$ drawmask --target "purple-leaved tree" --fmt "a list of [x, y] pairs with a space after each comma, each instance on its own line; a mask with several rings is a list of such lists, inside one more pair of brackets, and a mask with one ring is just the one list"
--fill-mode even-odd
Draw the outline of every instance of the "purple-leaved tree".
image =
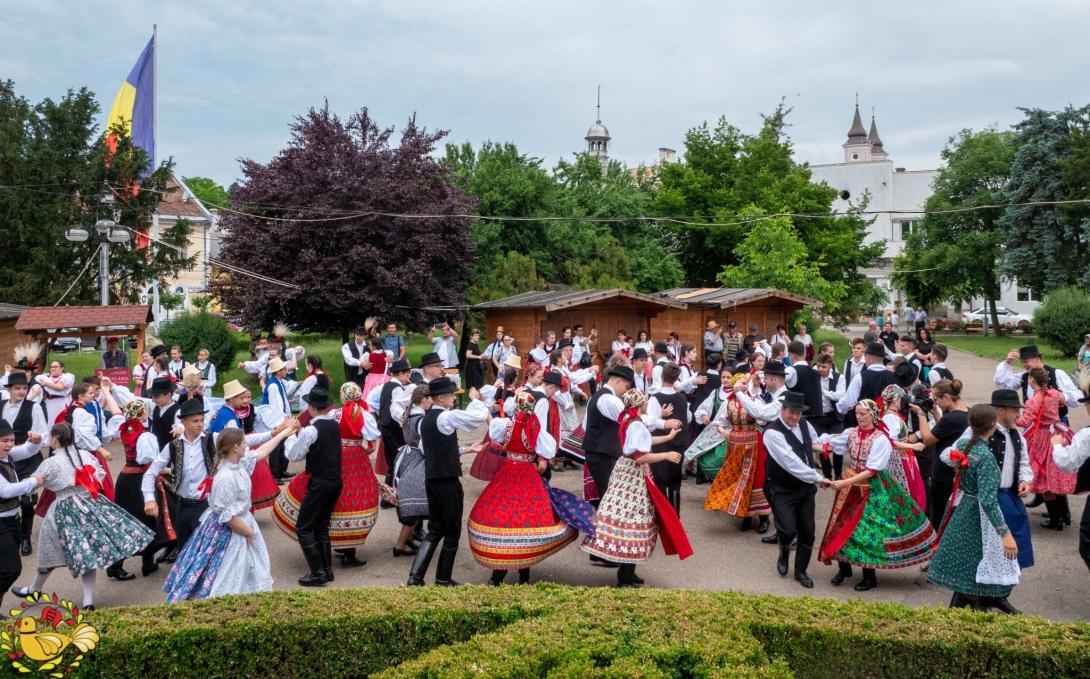
[[[300, 289], [291, 289], [226, 272], [218, 275], [212, 286], [226, 309], [240, 312], [249, 327], [267, 327], [281, 319], [303, 331], [347, 333], [370, 314], [418, 327], [433, 318], [423, 307], [462, 303], [473, 263], [473, 247], [468, 233], [473, 220], [463, 216], [476, 208], [473, 199], [457, 188], [449, 168], [431, 154], [446, 132], [421, 129], [411, 117], [397, 142], [391, 145], [394, 128], [379, 129], [365, 108], [343, 120], [331, 113], [327, 104], [295, 119], [287, 146], [269, 164], [241, 160], [244, 179], [230, 192], [231, 210], [222, 216], [221, 259], [230, 264], [294, 284]], [[392, 217], [375, 213], [441, 215], [435, 219]]]

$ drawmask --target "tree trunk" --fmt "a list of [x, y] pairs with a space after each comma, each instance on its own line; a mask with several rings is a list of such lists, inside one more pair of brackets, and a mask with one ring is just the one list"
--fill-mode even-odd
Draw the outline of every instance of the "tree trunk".
[[999, 285], [997, 279], [993, 271], [989, 288], [988, 312], [997, 336], [1001, 335], [1002, 333], [998, 318], [996, 303], [996, 299], [1000, 294]]

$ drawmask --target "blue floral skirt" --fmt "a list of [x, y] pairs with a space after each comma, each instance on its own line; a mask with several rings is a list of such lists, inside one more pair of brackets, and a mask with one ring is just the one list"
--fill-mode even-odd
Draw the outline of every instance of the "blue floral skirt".
[[221, 523], [214, 512], [209, 512], [183, 547], [163, 586], [167, 603], [173, 603], [183, 600], [208, 598], [232, 533], [226, 523]]

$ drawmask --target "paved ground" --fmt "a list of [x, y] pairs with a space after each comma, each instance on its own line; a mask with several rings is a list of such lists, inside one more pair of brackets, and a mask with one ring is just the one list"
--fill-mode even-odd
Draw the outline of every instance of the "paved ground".
[[[836, 588], [829, 583], [836, 567], [814, 564], [810, 570], [817, 587], [807, 593], [790, 578], [780, 578], [775, 571], [776, 547], [762, 545], [754, 532], [739, 532], [737, 521], [722, 513], [703, 511], [702, 504], [707, 487], [687, 482], [682, 491], [682, 517], [695, 550], [694, 556], [683, 562], [658, 552], [638, 570], [649, 586], [744, 591], [752, 592], [897, 602], [915, 606], [947, 604], [951, 593], [927, 583], [924, 574], [914, 568], [879, 573], [879, 588], [859, 595], [851, 589], [854, 580]], [[1058, 620], [1084, 620], [1090, 618], [1090, 575], [1077, 553], [1077, 534], [1073, 527], [1061, 532], [1037, 529], [1039, 510], [1032, 510], [1037, 567], [1027, 570], [1010, 600], [1025, 611]], [[370, 562], [363, 568], [336, 571], [335, 587], [398, 586], [405, 582], [411, 559], [392, 557], [391, 548], [399, 526], [392, 510], [382, 510], [377, 525], [359, 555]], [[615, 581], [614, 571], [590, 565], [585, 554], [573, 545], [533, 569], [532, 579], [587, 586], [609, 586]], [[297, 588], [296, 578], [305, 571], [305, 563], [295, 543], [274, 526], [270, 510], [262, 510], [257, 516], [272, 556], [274, 576], [277, 589]], [[162, 570], [151, 576], [124, 583], [112, 582], [99, 573], [98, 606], [162, 602], [161, 586], [166, 572]], [[948, 363], [966, 385], [965, 397], [972, 403], [988, 399], [994, 363], [954, 350]], [[456, 566], [455, 578], [464, 583], [484, 583], [490, 573], [473, 561], [465, 536]], [[80, 586], [66, 571], [55, 571], [46, 587], [79, 601]], [[819, 536], [823, 530], [833, 496], [832, 491], [819, 491], [817, 510]], [[581, 473], [570, 471], [554, 476], [557, 486], [576, 492], [581, 488]], [[468, 511], [484, 484], [467, 476], [465, 482]], [[27, 584], [34, 573], [34, 556], [24, 559], [24, 573], [18, 584]], [[1081, 410], [1073, 423], [1077, 428], [1090, 424], [1090, 419]], [[1083, 509], [1083, 497], [1072, 502], [1076, 524]], [[130, 569], [139, 567], [138, 559], [130, 559]], [[5, 603], [11, 605], [14, 597], [8, 596]]]

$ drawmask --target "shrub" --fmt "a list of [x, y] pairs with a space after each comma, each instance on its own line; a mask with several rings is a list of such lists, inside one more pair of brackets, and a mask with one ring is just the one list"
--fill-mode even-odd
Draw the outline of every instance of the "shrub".
[[808, 334], [812, 335], [821, 328], [822, 315], [813, 307], [804, 307], [791, 316], [789, 322], [789, 332], [792, 337], [797, 333], [798, 326], [801, 324], [806, 324]]
[[[107, 609], [89, 614], [102, 639], [73, 676], [115, 678], [157, 676], [181, 678], [390, 677], [788, 677], [898, 676], [903, 677], [1039, 677], [1080, 676], [1090, 664], [1090, 626], [938, 608], [912, 609], [900, 605], [679, 590], [624, 591], [538, 585], [530, 587], [384, 588], [312, 592], [284, 591], [172, 605]], [[17, 676], [9, 664], [0, 663], [0, 677]]]
[[235, 339], [227, 324], [223, 319], [205, 312], [187, 312], [179, 315], [162, 325], [159, 332], [159, 338], [166, 347], [176, 345], [180, 346], [184, 357], [190, 362], [195, 361], [198, 349], [207, 348], [210, 354], [209, 360], [215, 364], [218, 374], [225, 374], [232, 366], [236, 350]]
[[1043, 339], [1053, 348], [1068, 357], [1074, 357], [1082, 344], [1084, 334], [1090, 331], [1090, 293], [1073, 286], [1069, 286], [1057, 289], [1047, 295], [1034, 314], [1033, 325], [1039, 337]]

